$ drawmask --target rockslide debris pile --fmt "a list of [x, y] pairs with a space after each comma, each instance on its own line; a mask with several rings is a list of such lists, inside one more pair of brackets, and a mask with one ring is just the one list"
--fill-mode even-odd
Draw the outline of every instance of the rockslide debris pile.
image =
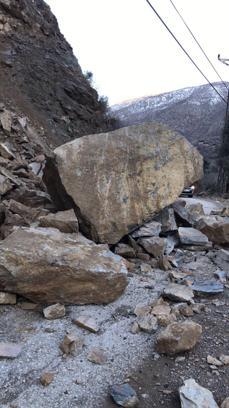
[[[52, 195], [51, 201], [42, 180], [44, 161], [34, 160], [26, 167], [8, 174], [8, 178], [2, 180], [7, 189], [3, 194], [3, 231], [5, 240], [1, 246], [1, 257], [0, 286], [3, 290], [20, 294], [32, 300], [45, 303], [106, 303], [118, 297], [126, 286], [126, 267], [119, 256], [112, 254], [107, 246], [97, 245], [78, 234], [78, 220], [69, 209], [64, 217], [63, 211], [54, 215], [46, 213], [49, 204], [58, 206], [62, 191], [62, 201], [65, 206], [72, 206], [79, 218], [79, 228], [92, 240], [106, 244], [115, 244], [127, 234], [169, 204], [173, 202], [185, 186], [199, 179], [202, 174], [202, 157], [184, 138], [164, 127], [155, 124], [127, 128], [109, 133], [87, 136], [58, 148], [55, 152], [57, 163], [56, 174], [47, 175], [50, 166], [44, 169], [46, 186]], [[142, 228], [133, 234], [141, 237], [136, 241], [130, 237], [132, 255], [137, 256], [138, 248], [142, 248], [140, 252], [156, 259], [170, 253], [175, 244], [174, 237], [170, 241], [159, 236], [160, 230], [166, 230], [166, 226], [156, 222], [158, 228], [156, 232], [149, 230], [149, 236], [141, 236]], [[7, 152], [9, 156], [6, 162], [6, 167], [13, 166], [16, 161], [12, 145], [2, 144], [2, 151]], [[37, 192], [30, 179], [40, 183], [44, 191], [38, 195], [47, 200], [37, 205]], [[21, 228], [13, 232], [9, 214], [18, 209], [22, 211], [20, 215], [16, 213], [16, 224]], [[198, 230], [195, 234], [203, 236], [205, 240], [196, 238], [199, 244], [208, 244], [208, 238]], [[31, 191], [35, 191], [35, 199], [30, 203], [23, 201]], [[116, 254], [126, 256], [121, 242], [115, 250]], [[9, 112], [5, 111], [1, 119], [10, 118]], [[176, 229], [174, 216], [170, 208], [169, 213]], [[69, 236], [61, 231], [77, 232]], [[48, 227], [44, 230], [35, 228], [38, 225]], [[48, 163], [56, 160], [49, 155]], [[190, 236], [188, 243], [196, 243]], [[28, 132], [26, 121], [23, 128]], [[55, 227], [60, 231], [56, 232], [50, 228]], [[179, 234], [182, 242], [181, 228]], [[28, 285], [24, 282], [27, 276]], [[10, 131], [13, 124], [9, 124]], [[29, 229], [23, 228], [32, 225]], [[10, 238], [6, 236], [11, 232]]]

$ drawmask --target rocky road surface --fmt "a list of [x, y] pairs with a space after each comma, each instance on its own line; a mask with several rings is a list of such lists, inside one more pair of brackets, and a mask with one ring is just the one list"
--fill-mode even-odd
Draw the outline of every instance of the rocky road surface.
[[[114, 384], [129, 383], [136, 391], [139, 401], [139, 407], [144, 408], [163, 406], [167, 408], [178, 408], [180, 404], [178, 389], [187, 378], [193, 378], [201, 385], [211, 390], [218, 405], [229, 395], [229, 385], [228, 380], [229, 364], [220, 363], [221, 355], [228, 355], [228, 337], [229, 276], [228, 247], [191, 246], [185, 248], [181, 246], [174, 249], [171, 260], [173, 267], [166, 271], [156, 266], [153, 258], [144, 261], [138, 258], [132, 259], [129, 265], [128, 279], [129, 283], [124, 293], [113, 303], [106, 305], [66, 306], [65, 317], [62, 307], [56, 307], [56, 312], [60, 316], [53, 321], [46, 318], [54, 312], [46, 309], [44, 318], [42, 307], [28, 302], [19, 297], [16, 305], [0, 305], [0, 353], [2, 346], [1, 342], [11, 342], [21, 346], [21, 353], [15, 358], [0, 358], [0, 408], [109, 408], [117, 406], [110, 400], [109, 387]], [[202, 326], [202, 335], [193, 349], [170, 356], [159, 354], [156, 349], [159, 333], [174, 320], [180, 324], [193, 321]], [[194, 293], [194, 301], [190, 284], [196, 280], [205, 283], [211, 279], [218, 293], [207, 295], [200, 291]], [[221, 205], [207, 199], [200, 199], [206, 211]], [[75, 339], [73, 354], [69, 353], [66, 341], [66, 334], [68, 339]], [[155, 307], [163, 310], [163, 316], [157, 315], [157, 320], [152, 314]], [[216, 358], [220, 365], [216, 365], [207, 361], [210, 355], [210, 360]], [[86, 329], [85, 318], [91, 318]], [[171, 282], [174, 286], [171, 295]], [[62, 347], [65, 337], [65, 348]], [[149, 307], [151, 311], [149, 320]]]

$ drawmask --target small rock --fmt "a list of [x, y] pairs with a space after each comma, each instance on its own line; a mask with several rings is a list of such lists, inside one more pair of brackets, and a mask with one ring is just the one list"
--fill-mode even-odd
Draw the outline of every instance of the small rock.
[[101, 365], [106, 363], [107, 362], [107, 358], [106, 351], [104, 349], [100, 348], [92, 348], [87, 356], [87, 359], [91, 362]]
[[10, 160], [15, 158], [15, 155], [14, 154], [7, 145], [8, 144], [0, 143], [0, 154], [3, 158], [8, 159]]
[[5, 194], [11, 190], [12, 190], [13, 186], [10, 181], [9, 178], [5, 177], [4, 175], [0, 174], [0, 195], [4, 195]]
[[96, 333], [99, 331], [99, 327], [97, 323], [94, 319], [94, 318], [87, 316], [79, 316], [78, 318], [74, 319], [73, 318], [73, 323], [79, 326], [80, 327], [90, 331], [94, 333]]
[[223, 364], [223, 363], [214, 357], [210, 355], [208, 355], [207, 358], [207, 363], [211, 365], [213, 365], [217, 367], [222, 366]]
[[208, 280], [201, 282], [199, 282], [197, 281], [193, 283], [191, 287], [193, 291], [197, 294], [202, 295], [212, 295], [222, 293], [224, 290], [224, 286], [221, 282], [217, 281]]
[[229, 397], [227, 397], [223, 402], [220, 407], [221, 408], [229, 408]]
[[16, 301], [17, 299], [15, 294], [12, 294], [4, 292], [0, 292], [0, 304], [16, 304]]
[[179, 393], [181, 402], [181, 408], [218, 408], [218, 406], [215, 401], [211, 392], [207, 389], [203, 387], [196, 383], [197, 382], [193, 379], [189, 379], [184, 381], [184, 385], [179, 389]]
[[134, 238], [148, 237], [159, 236], [159, 235], [161, 231], [161, 225], [160, 223], [155, 221], [151, 221], [151, 222], [144, 224], [143, 226], [136, 230], [130, 235]]
[[151, 305], [147, 304], [137, 304], [134, 310], [134, 314], [138, 317], [144, 316], [148, 314], [150, 314], [151, 310]]
[[172, 269], [172, 267], [169, 261], [168, 256], [164, 255], [160, 257], [158, 261], [158, 268], [162, 270], [167, 271]]
[[150, 261], [150, 255], [142, 252], [138, 252], [137, 254], [137, 258], [144, 261]]
[[157, 330], [158, 326], [157, 319], [156, 317], [150, 314], [148, 315], [142, 316], [138, 318], [137, 322], [141, 330], [148, 333], [151, 333]]
[[4, 130], [8, 132], [12, 131], [11, 130], [12, 124], [12, 115], [10, 111], [6, 110], [0, 114], [0, 122], [3, 129]]
[[177, 230], [177, 226], [176, 222], [173, 208], [169, 207], [166, 207], [160, 211], [160, 213], [154, 218], [162, 224], [162, 231], [163, 233], [167, 233], [172, 231], [176, 231]]
[[173, 270], [169, 272], [169, 278], [170, 278], [172, 282], [177, 283], [184, 283], [192, 278], [190, 272], [187, 273], [178, 271], [173, 271]]
[[182, 245], [206, 245], [208, 242], [208, 237], [201, 232], [193, 228], [188, 228], [180, 227], [178, 230], [180, 240]]
[[215, 277], [219, 279], [221, 283], [225, 283], [227, 279], [226, 273], [225, 271], [217, 270], [214, 274]]
[[221, 355], [219, 358], [220, 361], [225, 365], [229, 365], [229, 355]]
[[215, 300], [213, 300], [212, 303], [214, 305], [217, 307], [224, 306], [225, 304], [225, 302], [223, 301], [221, 301], [217, 299]]
[[152, 272], [152, 268], [151, 265], [145, 263], [141, 263], [140, 266], [140, 271], [142, 274], [146, 274]]
[[163, 296], [174, 301], [179, 302], [187, 302], [191, 303], [193, 300], [194, 294], [192, 289], [186, 286], [172, 283], [173, 284], [170, 284], [165, 288], [163, 292]]
[[170, 255], [174, 249], [175, 247], [175, 246], [179, 244], [179, 240], [176, 234], [174, 235], [168, 235], [166, 238], [166, 244], [165, 253], [166, 255]]
[[176, 321], [176, 315], [173, 313], [171, 313], [167, 315], [159, 315], [157, 316], [158, 324], [159, 324], [164, 327], [165, 327], [172, 323]]
[[18, 120], [19, 123], [23, 129], [25, 129], [27, 125], [27, 117], [19, 117]]
[[141, 238], [138, 240], [138, 244], [140, 244], [146, 251], [147, 252], [152, 255], [156, 258], [163, 256], [165, 252], [166, 245], [166, 241], [164, 238], [156, 237], [150, 237], [148, 238]]
[[49, 228], [56, 228], [60, 231], [64, 233], [77, 233], [79, 230], [78, 220], [77, 219], [75, 213], [73, 209], [69, 209], [71, 210], [64, 211], [60, 211], [54, 214], [51, 213], [45, 216], [41, 216], [39, 219], [39, 225], [40, 227]]
[[190, 306], [185, 303], [182, 303], [175, 305], [173, 308], [174, 313], [177, 315], [177, 311], [179, 316], [180, 313], [181, 315], [186, 317], [190, 317], [194, 315], [194, 312], [191, 305]]
[[21, 345], [14, 343], [0, 342], [0, 358], [15, 358], [21, 353], [22, 349]]
[[168, 354], [174, 354], [190, 350], [195, 346], [201, 335], [202, 331], [202, 326], [192, 321], [185, 321], [180, 323], [172, 323], [165, 329], [159, 334], [156, 340], [156, 350], [161, 353]]
[[140, 332], [140, 328], [137, 322], [134, 322], [131, 327], [130, 331], [132, 334], [136, 334]]
[[40, 308], [40, 306], [38, 304], [30, 302], [25, 302], [27, 301], [18, 303], [18, 307], [19, 307], [23, 310], [36, 310]]
[[206, 306], [204, 304], [200, 303], [196, 303], [192, 305], [191, 305], [193, 312], [197, 314], [201, 314], [199, 313], [204, 312], [206, 311]]
[[65, 306], [58, 303], [47, 307], [44, 309], [43, 310], [44, 317], [49, 320], [52, 320], [60, 318], [65, 316]]
[[133, 408], [137, 406], [139, 402], [137, 395], [134, 389], [128, 384], [122, 384], [120, 385], [114, 385], [110, 387], [110, 394], [115, 403], [120, 406], [126, 408]]
[[43, 386], [47, 386], [51, 384], [53, 382], [54, 378], [54, 373], [48, 372], [46, 372], [42, 374], [40, 378], [40, 382]]
[[76, 334], [74, 333], [70, 333], [66, 334], [63, 341], [60, 345], [60, 348], [65, 355], [69, 354], [74, 355], [78, 353], [82, 348], [84, 344], [84, 339]]
[[129, 245], [128, 244], [120, 243], [115, 247], [115, 252], [116, 254], [125, 258], [135, 258], [136, 256], [135, 250]]
[[179, 356], [175, 359], [175, 363], [179, 363], [185, 361], [185, 356]]
[[169, 315], [171, 311], [171, 310], [170, 306], [165, 302], [165, 304], [157, 305], [155, 305], [152, 309], [151, 313], [156, 316], [163, 315]]

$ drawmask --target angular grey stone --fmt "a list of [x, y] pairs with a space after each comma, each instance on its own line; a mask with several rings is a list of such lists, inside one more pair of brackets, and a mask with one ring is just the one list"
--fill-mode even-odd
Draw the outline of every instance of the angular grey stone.
[[43, 313], [45, 318], [49, 320], [52, 320], [60, 318], [65, 316], [65, 306], [60, 304], [53, 304], [55, 305], [51, 305], [43, 309]]
[[218, 408], [218, 406], [215, 401], [211, 392], [207, 389], [201, 386], [193, 379], [189, 379], [184, 381], [184, 385], [179, 389], [179, 393], [181, 402], [181, 408]]
[[39, 218], [39, 226], [41, 227], [45, 227], [56, 228], [62, 232], [65, 233], [75, 233], [79, 231], [79, 228], [78, 221], [75, 214], [73, 209], [69, 209], [71, 210], [64, 211], [60, 211], [54, 214], [50, 213], [46, 216], [43, 216]]
[[214, 274], [215, 277], [219, 279], [221, 283], [226, 283], [227, 277], [227, 276], [226, 272], [221, 270], [217, 270]]
[[166, 240], [165, 238], [155, 237], [151, 237], [147, 238], [141, 238], [138, 240], [138, 244], [140, 244], [148, 253], [152, 255], [156, 258], [164, 255], [165, 250], [166, 246]]
[[11, 190], [12, 190], [13, 186], [9, 179], [3, 175], [1, 173], [0, 175], [0, 195], [4, 195], [5, 194]]
[[139, 402], [137, 395], [135, 391], [129, 384], [125, 383], [125, 384], [118, 385], [114, 385], [110, 387], [110, 394], [115, 403], [120, 406], [126, 408], [133, 408], [137, 406]]
[[229, 250], [223, 249], [221, 249], [217, 251], [215, 256], [214, 259], [214, 263], [216, 263], [220, 268], [226, 270], [224, 271], [229, 272]]
[[179, 239], [177, 235], [175, 234], [171, 235], [166, 236], [166, 243], [165, 254], [168, 255], [174, 250], [175, 246], [179, 244]]
[[80, 327], [81, 327], [94, 333], [97, 333], [99, 330], [99, 326], [96, 321], [92, 317], [88, 316], [83, 316], [83, 315], [73, 319], [73, 323], [74, 323]]
[[178, 229], [175, 218], [174, 211], [172, 207], [167, 207], [160, 211], [160, 213], [155, 217], [155, 221], [156, 220], [162, 224], [161, 232], [166, 233], [173, 231], [175, 231]]
[[190, 228], [180, 227], [178, 230], [179, 236], [181, 243], [181, 244], [188, 245], [206, 245], [208, 242], [208, 237], [196, 229], [192, 228]]
[[62, 343], [60, 344], [60, 348], [64, 354], [68, 354], [75, 355], [79, 353], [79, 352], [82, 348], [84, 344], [84, 339], [76, 334], [77, 333], [69, 333], [65, 335], [65, 336]]
[[115, 248], [115, 252], [116, 254], [125, 258], [134, 258], [136, 255], [134, 248], [133, 249], [130, 245], [122, 243], [119, 243]]
[[159, 236], [159, 235], [161, 231], [161, 223], [160, 223], [156, 221], [152, 221], [143, 225], [143, 226], [131, 233], [131, 235], [133, 238], [150, 237], [155, 236]]
[[182, 220], [192, 226], [196, 226], [195, 225], [201, 217], [205, 215], [203, 208], [203, 205], [200, 203], [194, 203], [186, 202], [186, 201], [182, 199], [178, 199], [173, 205], [174, 210]]
[[96, 347], [97, 348], [93, 347], [89, 352], [87, 356], [87, 359], [91, 362], [92, 362], [96, 364], [102, 365], [106, 363], [108, 358], [107, 357], [106, 351], [104, 349]]
[[2, 127], [5, 131], [9, 132], [11, 131], [12, 123], [12, 115], [10, 111], [6, 110], [4, 110], [4, 111], [0, 113], [0, 122]]
[[219, 281], [209, 280], [205, 280], [207, 281], [199, 282], [197, 281], [193, 283], [191, 287], [194, 292], [199, 294], [208, 295], [212, 295], [222, 293], [224, 290], [224, 285]]
[[165, 288], [163, 292], [163, 296], [174, 301], [179, 302], [187, 302], [189, 303], [193, 301], [194, 294], [192, 289], [190, 287], [183, 285], [172, 283]]
[[0, 358], [15, 358], [21, 353], [22, 349], [21, 345], [15, 343], [1, 342], [0, 343]]
[[157, 320], [157, 319], [154, 315], [150, 314], [149, 314], [142, 316], [138, 317], [137, 322], [141, 330], [145, 332], [150, 333], [156, 331], [158, 327]]

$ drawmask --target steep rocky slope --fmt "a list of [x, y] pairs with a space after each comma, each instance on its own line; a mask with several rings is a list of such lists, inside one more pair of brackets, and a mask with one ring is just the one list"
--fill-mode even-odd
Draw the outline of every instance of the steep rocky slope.
[[26, 116], [45, 129], [45, 136], [48, 144], [55, 146], [84, 134], [97, 132], [107, 128], [108, 124], [104, 112], [104, 106], [99, 100], [97, 92], [93, 89], [85, 78], [69, 44], [68, 44], [59, 30], [56, 19], [51, 12], [49, 6], [42, 0], [0, 0], [0, 101]]
[[[165, 124], [184, 135], [195, 147], [197, 147], [206, 160], [206, 170], [212, 174], [217, 171], [215, 162], [225, 115], [225, 103], [220, 99], [212, 88], [208, 85], [199, 86], [187, 88], [155, 96], [150, 96], [128, 101], [112, 107], [112, 112], [120, 122], [120, 126], [124, 126], [146, 122], [157, 121]], [[215, 87], [219, 90], [220, 93], [226, 97], [226, 91], [222, 83], [214, 83]]]
[[47, 158], [52, 156], [52, 149], [66, 142], [88, 133], [92, 134], [109, 129], [111, 123], [107, 116], [105, 106], [99, 99], [98, 95], [84, 76], [71, 48], [59, 30], [57, 22], [48, 5], [42, 0], [0, 0], [0, 200], [0, 239], [5, 238], [15, 225], [26, 226], [42, 212], [55, 209], [51, 199], [42, 180], [44, 166]]

